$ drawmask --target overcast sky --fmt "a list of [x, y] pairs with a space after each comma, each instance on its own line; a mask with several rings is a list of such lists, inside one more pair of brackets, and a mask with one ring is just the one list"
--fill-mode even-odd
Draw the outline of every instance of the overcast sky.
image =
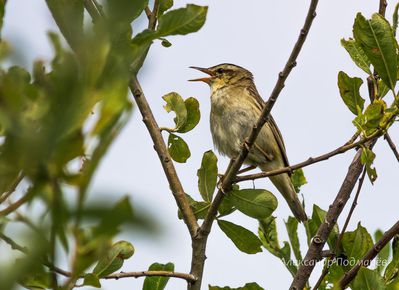
[[[204, 0], [183, 1], [175, 0], [175, 7], [181, 7], [188, 3], [209, 6], [206, 24], [198, 33], [168, 39], [173, 45], [167, 49], [156, 43], [152, 46], [143, 71], [139, 77], [146, 96], [160, 125], [172, 125], [173, 116], [164, 112], [162, 95], [175, 90], [185, 98], [193, 96], [199, 99], [202, 117], [197, 128], [184, 136], [190, 147], [192, 155], [186, 164], [175, 164], [186, 192], [198, 198], [197, 179], [196, 172], [200, 165], [202, 154], [213, 147], [209, 127], [209, 89], [205, 84], [186, 82], [191, 78], [198, 77], [200, 73], [187, 68], [192, 65], [206, 67], [225, 62], [234, 63], [249, 69], [254, 74], [257, 87], [263, 98], [267, 99], [276, 81], [278, 72], [283, 68], [303, 23], [309, 1], [301, 0], [281, 1], [249, 0], [245, 1], [229, 0], [208, 1]], [[273, 114], [283, 134], [290, 163], [294, 164], [329, 151], [344, 144], [354, 133], [353, 116], [341, 100], [337, 86], [337, 73], [342, 70], [353, 76], [366, 77], [351, 61], [345, 50], [340, 45], [340, 39], [351, 37], [354, 17], [360, 10], [367, 18], [378, 9], [378, 0], [336, 0], [332, 1], [320, 1], [315, 21], [293, 71], [273, 110]], [[153, 262], [174, 262], [176, 271], [188, 272], [190, 268], [191, 248], [188, 231], [182, 221], [177, 220], [177, 209], [148, 133], [137, 111], [102, 163], [94, 181], [91, 198], [96, 199], [95, 192], [106, 192], [114, 200], [128, 193], [136, 206], [153, 214], [161, 226], [163, 234], [159, 237], [150, 239], [130, 233], [120, 236], [136, 245], [136, 254], [125, 264], [124, 271], [145, 270]], [[266, 289], [287, 289], [291, 282], [291, 276], [279, 260], [267, 252], [250, 255], [239, 252], [215, 225], [209, 238], [203, 288], [208, 284], [223, 286], [241, 286], [254, 280]], [[399, 164], [382, 138], [375, 147], [378, 178], [373, 187], [367, 179], [349, 228], [353, 230], [359, 221], [372, 232], [378, 228], [387, 229], [397, 220], [398, 189], [397, 184]], [[47, 31], [57, 29], [43, 0], [8, 0], [3, 35], [22, 55], [22, 64], [27, 65], [37, 58], [49, 61], [53, 53], [46, 35]], [[355, 152], [351, 151], [345, 154], [306, 168], [305, 173], [309, 183], [302, 188], [309, 216], [314, 202], [326, 210], [337, 193]], [[275, 193], [279, 200], [277, 212], [281, 242], [287, 238], [283, 222], [289, 213], [287, 205], [269, 181], [259, 180], [255, 182], [256, 188], [266, 188]], [[122, 279], [118, 281], [103, 281], [103, 289], [141, 289], [143, 279]], [[256, 222], [237, 212], [227, 219], [257, 232]], [[167, 289], [185, 289], [185, 281], [171, 280]], [[391, 137], [399, 146], [399, 130], [397, 125], [391, 131]], [[219, 171], [224, 172], [228, 162], [227, 158], [219, 157]], [[302, 249], [306, 251], [304, 231], [301, 227]], [[318, 276], [319, 269], [312, 276], [313, 285]], [[347, 209], [338, 221], [342, 225]], [[389, 20], [392, 14], [392, 6], [387, 13]], [[388, 0], [390, 7], [397, 3]], [[362, 92], [367, 97], [365, 85]]]

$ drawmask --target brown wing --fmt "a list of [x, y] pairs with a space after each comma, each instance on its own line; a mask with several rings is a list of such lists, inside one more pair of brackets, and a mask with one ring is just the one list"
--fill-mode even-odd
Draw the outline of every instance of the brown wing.
[[272, 115], [270, 115], [268, 121], [268, 123], [270, 127], [277, 142], [281, 152], [285, 166], [289, 166], [289, 163], [288, 158], [286, 154], [286, 151], [284, 141], [281, 133]]
[[[274, 119], [271, 114], [269, 116], [268, 123], [278, 144], [283, 160], [285, 166], [289, 166], [289, 162], [286, 153], [285, 145], [283, 139], [282, 135]], [[250, 94], [255, 98], [261, 109], [261, 110], [264, 108], [265, 104], [264, 100], [261, 98], [255, 86], [250, 86], [249, 89]]]

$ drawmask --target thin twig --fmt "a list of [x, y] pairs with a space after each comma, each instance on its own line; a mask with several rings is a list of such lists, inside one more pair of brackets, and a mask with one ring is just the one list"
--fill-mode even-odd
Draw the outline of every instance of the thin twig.
[[11, 204], [6, 208], [0, 211], [0, 216], [6, 216], [11, 213], [18, 209], [21, 206], [31, 199], [32, 195], [32, 194], [31, 190], [27, 190], [29, 191], [22, 197], [14, 203]]
[[387, 132], [384, 136], [385, 139], [389, 145], [395, 156], [397, 160], [398, 162], [399, 160], [399, 152], [397, 150], [396, 146], [388, 133]]
[[153, 10], [152, 11], [150, 16], [148, 25], [148, 29], [153, 30], [156, 28], [157, 19], [159, 7], [159, 0], [154, 0]]
[[379, 14], [383, 16], [385, 16], [386, 9], [387, 5], [387, 1], [385, 0], [380, 0], [379, 3]]
[[[361, 190], [365, 177], [366, 172], [366, 168], [364, 166], [363, 172], [360, 178], [359, 179], [357, 190], [349, 212], [341, 232], [337, 240], [335, 245], [334, 250], [331, 254], [332, 254], [327, 261], [334, 260], [338, 252], [341, 245], [342, 239], [347, 228], [355, 208], [357, 205], [357, 203]], [[329, 272], [330, 264], [332, 264], [328, 262], [324, 268], [320, 276], [313, 289], [316, 290], [321, 284], [325, 277]]]
[[366, 168], [364, 167], [361, 177], [360, 176], [359, 181], [356, 193], [350, 209], [349, 211], [343, 227], [335, 245], [335, 249], [334, 251], [336, 255], [341, 245], [342, 240], [348, 226], [351, 218], [353, 214], [354, 210], [357, 205], [358, 199], [360, 195], [361, 189], [363, 185], [366, 173]]
[[140, 271], [138, 272], [122, 272], [109, 275], [101, 278], [104, 279], [118, 279], [132, 277], [138, 278], [139, 277], [153, 276], [166, 277], [172, 277], [186, 280], [188, 282], [195, 282], [197, 279], [194, 275], [185, 273], [178, 272], [160, 271]]
[[95, 23], [99, 21], [103, 16], [102, 15], [102, 11], [98, 8], [97, 4], [98, 5], [95, 1], [96, 0], [83, 0], [84, 5], [86, 9], [90, 15], [92, 19], [93, 23]]
[[382, 131], [378, 131], [378, 132], [370, 136], [360, 140], [354, 143], [346, 143], [346, 145], [341, 146], [334, 150], [319, 156], [315, 157], [311, 157], [304, 161], [294, 165], [273, 170], [265, 172], [261, 172], [259, 173], [240, 176], [237, 176], [235, 182], [240, 182], [248, 180], [253, 180], [266, 177], [277, 175], [282, 173], [291, 172], [294, 170], [308, 166], [312, 164], [326, 160], [332, 157], [343, 153], [354, 148], [358, 148], [359, 146], [379, 137], [382, 135]]
[[292, 70], [296, 65], [296, 61], [308, 34], [309, 30], [316, 15], [316, 8], [319, 0], [312, 0], [308, 9], [304, 25], [284, 68], [278, 75], [278, 79], [256, 125], [252, 128], [251, 133], [247, 139], [243, 141], [242, 149], [236, 158], [231, 160], [220, 187], [200, 229], [193, 243], [193, 253], [192, 258], [191, 273], [200, 278], [194, 283], [189, 285], [188, 290], [199, 290], [201, 286], [205, 258], [205, 253], [207, 238], [209, 234], [218, 209], [224, 197], [225, 193], [229, 191], [233, 182], [235, 182], [237, 173], [246, 158], [251, 147], [255, 141], [264, 124], [267, 122], [270, 112], [274, 105], [280, 93], [284, 87], [286, 80]]
[[10, 195], [15, 191], [17, 187], [24, 178], [25, 177], [23, 173], [21, 172], [20, 172], [17, 177], [16, 179], [8, 190], [8, 191], [3, 193], [0, 198], [0, 204], [1, 204], [6, 200], [7, 200]]
[[348, 271], [338, 283], [341, 289], [346, 288], [349, 283], [354, 279], [361, 266], [368, 267], [372, 261], [384, 247], [387, 243], [395, 237], [395, 235], [399, 234], [399, 221], [397, 221], [390, 229], [385, 232], [381, 238], [365, 255], [350, 271]]

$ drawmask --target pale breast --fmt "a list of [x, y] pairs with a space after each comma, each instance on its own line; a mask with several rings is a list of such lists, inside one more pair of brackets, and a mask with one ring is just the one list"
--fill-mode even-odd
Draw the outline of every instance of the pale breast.
[[211, 97], [211, 107], [210, 122], [212, 135], [215, 146], [221, 154], [229, 156], [231, 158], [236, 156], [240, 150], [240, 146], [244, 138], [248, 137], [252, 128], [259, 116], [259, 110], [254, 109], [253, 105], [248, 99], [245, 89], [239, 88], [232, 89], [228, 87], [224, 87], [214, 91]]

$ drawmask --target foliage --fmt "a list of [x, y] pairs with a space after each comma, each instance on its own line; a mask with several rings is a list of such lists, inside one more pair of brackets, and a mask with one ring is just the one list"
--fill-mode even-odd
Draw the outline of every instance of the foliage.
[[[70, 289], [80, 286], [101, 287], [101, 280], [115, 278], [125, 261], [133, 256], [135, 249], [131, 242], [118, 239], [118, 234], [126, 224], [133, 231], [144, 228], [150, 234], [154, 228], [152, 220], [136, 214], [129, 198], [104, 202], [98, 205], [86, 201], [93, 177], [106, 153], [130, 118], [133, 106], [128, 97], [129, 89], [140, 97], [132, 82], [143, 65], [151, 44], [158, 39], [165, 48], [173, 45], [168, 38], [175, 35], [184, 35], [198, 31], [205, 23], [208, 7], [191, 4], [175, 9], [173, 0], [156, 0], [152, 10], [148, 7], [149, 0], [104, 0], [101, 7], [96, 1], [45, 0], [68, 48], [58, 34], [50, 31], [49, 38], [54, 50], [54, 57], [49, 65], [36, 60], [31, 73], [18, 65], [0, 69], [0, 238], [9, 244], [12, 250], [19, 250], [22, 255], [0, 273], [1, 289], [13, 289], [18, 285], [31, 289]], [[326, 221], [327, 212], [315, 203], [310, 219], [301, 224], [294, 217], [288, 216], [284, 224], [288, 239], [280, 244], [278, 227], [274, 214], [278, 206], [277, 199], [271, 191], [261, 188], [241, 188], [235, 183], [225, 191], [219, 190], [225, 176], [218, 176], [218, 157], [210, 150], [204, 153], [197, 172], [198, 193], [181, 193], [183, 202], [178, 200], [178, 218], [183, 219], [185, 211], [181, 204], [186, 202], [194, 221], [205, 220], [204, 224], [216, 220], [218, 227], [240, 252], [256, 255], [264, 249], [282, 262], [293, 277], [297, 274], [304, 256], [300, 244], [301, 226], [309, 244], [318, 241], [318, 231]], [[365, 79], [350, 76], [341, 70], [338, 74], [338, 89], [344, 104], [355, 117], [353, 123], [356, 132], [360, 137], [361, 161], [372, 184], [378, 179], [374, 162], [376, 155], [366, 141], [384, 135], [397, 119], [399, 112], [399, 97], [395, 90], [398, 77], [398, 44], [395, 37], [398, 24], [398, 4], [394, 11], [392, 24], [377, 12], [368, 19], [358, 12], [353, 27], [353, 37], [340, 41], [354, 63], [366, 74]], [[356, 230], [341, 232], [335, 222], [326, 240], [331, 257], [325, 260], [333, 264], [325, 266], [326, 274], [321, 280], [320, 289], [337, 289], [340, 279], [369, 252], [384, 235], [381, 231], [375, 232], [375, 242], [366, 228], [359, 223]], [[201, 118], [199, 101], [193, 97], [184, 98], [175, 91], [163, 96], [165, 112], [174, 114], [173, 126], [155, 128], [167, 136], [167, 149], [161, 157], [163, 163], [173, 162], [185, 163], [192, 154], [184, 134], [194, 130]], [[362, 267], [349, 286], [353, 289], [397, 289], [399, 284], [399, 244], [397, 236], [390, 244], [379, 250], [379, 258], [390, 263], [376, 265], [374, 269]], [[170, 278], [158, 275], [145, 278], [142, 290], [164, 290]], [[232, 213], [256, 221], [259, 226], [256, 234], [251, 230], [227, 220]], [[297, 193], [308, 180], [300, 168], [292, 172], [291, 179]], [[174, 274], [174, 263], [152, 263], [147, 271]], [[148, 14], [149, 22], [148, 28], [138, 32], [131, 29], [142, 13]], [[263, 290], [257, 283], [253, 282], [238, 288], [209, 286], [210, 289]], [[67, 271], [57, 268], [58, 258], [62, 254], [71, 261]], [[192, 241], [205, 240], [202, 226], [192, 236]], [[6, 57], [7, 43], [0, 39], [0, 61]], [[3, 24], [6, 2], [0, 0], [0, 30]], [[222, 195], [223, 202], [215, 209], [215, 191]], [[369, 97], [362, 96], [361, 89], [364, 82], [369, 85]], [[15, 234], [16, 223], [24, 224], [23, 235]], [[24, 192], [17, 202], [15, 192]], [[31, 208], [40, 208], [33, 215]], [[85, 19], [89, 14], [93, 24]]]

